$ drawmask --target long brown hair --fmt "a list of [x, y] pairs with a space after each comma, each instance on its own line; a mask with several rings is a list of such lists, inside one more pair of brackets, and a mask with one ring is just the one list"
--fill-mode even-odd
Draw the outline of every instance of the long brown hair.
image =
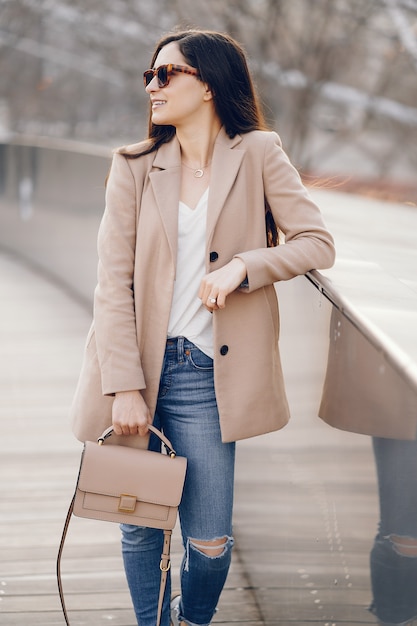
[[[200, 80], [207, 84], [212, 92], [215, 110], [228, 136], [232, 138], [237, 134], [241, 134], [256, 130], [268, 130], [258, 96], [249, 69], [245, 53], [241, 45], [229, 35], [213, 31], [192, 29], [172, 32], [162, 37], [157, 44], [151, 60], [151, 67], [153, 67], [160, 50], [170, 43], [177, 42], [179, 49], [187, 64], [198, 70]], [[152, 123], [152, 112], [150, 107], [148, 125], [148, 140], [138, 153], [121, 153], [131, 159], [156, 151], [162, 144], [169, 142], [175, 134], [175, 127], [170, 125], [157, 125]], [[266, 225], [268, 245], [276, 245], [278, 240], [277, 231], [269, 206], [265, 200]]]
[[[174, 31], [163, 36], [157, 44], [151, 60], [151, 67], [154, 67], [155, 61], [161, 49], [171, 42], [176, 42], [188, 65], [197, 69], [201, 80], [208, 85], [214, 95], [213, 99], [216, 112], [227, 134], [232, 138], [237, 134], [258, 130], [266, 130], [267, 126], [253, 82], [249, 71], [245, 53], [241, 45], [228, 35], [213, 31], [192, 29], [183, 31]], [[175, 133], [175, 127], [168, 125], [156, 125], [152, 123], [152, 110], [149, 114], [147, 144], [142, 151], [136, 154], [125, 154], [131, 158], [155, 151], [164, 143], [170, 142]]]

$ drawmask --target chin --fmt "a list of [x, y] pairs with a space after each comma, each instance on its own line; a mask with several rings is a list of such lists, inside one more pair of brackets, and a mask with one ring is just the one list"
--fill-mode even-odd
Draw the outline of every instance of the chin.
[[172, 123], [171, 122], [167, 120], [164, 116], [157, 113], [152, 115], [152, 123], [156, 125], [169, 125]]

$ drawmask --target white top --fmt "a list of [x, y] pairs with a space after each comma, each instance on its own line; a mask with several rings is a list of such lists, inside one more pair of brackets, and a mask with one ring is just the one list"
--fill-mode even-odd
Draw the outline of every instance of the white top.
[[193, 343], [203, 352], [212, 358], [214, 354], [213, 345], [212, 322], [212, 315], [203, 305], [198, 297], [198, 293], [201, 281], [206, 272], [205, 265], [206, 230], [208, 195], [208, 188], [192, 211], [184, 202], [179, 202], [177, 267], [171, 311], [168, 329], [168, 337], [174, 337], [183, 336]]

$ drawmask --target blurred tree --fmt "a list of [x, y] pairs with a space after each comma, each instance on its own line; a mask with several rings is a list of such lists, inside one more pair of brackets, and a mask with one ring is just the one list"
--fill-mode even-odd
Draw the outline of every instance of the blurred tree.
[[229, 32], [243, 43], [247, 50], [271, 126], [277, 128], [291, 157], [300, 168], [314, 173], [331, 174], [355, 172], [374, 177], [391, 176], [399, 177], [414, 176], [416, 162], [417, 108], [417, 0], [228, 0], [2, 0], [0, 4], [0, 60], [1, 64], [0, 103], [8, 105], [11, 132], [50, 134], [112, 144], [139, 139], [146, 131], [147, 99], [141, 85], [141, 73], [148, 64], [155, 40], [176, 24], [218, 29]]

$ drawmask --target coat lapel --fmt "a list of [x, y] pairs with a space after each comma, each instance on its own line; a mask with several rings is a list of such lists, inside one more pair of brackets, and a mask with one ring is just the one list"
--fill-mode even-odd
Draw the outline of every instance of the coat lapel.
[[231, 140], [222, 128], [216, 140], [212, 161], [210, 190], [209, 194], [207, 224], [207, 243], [211, 241], [215, 226], [238, 173], [244, 154], [244, 150], [240, 149], [234, 149], [242, 140], [241, 136], [237, 135]]
[[157, 152], [153, 164], [154, 170], [149, 175], [156, 201], [164, 226], [167, 238], [171, 251], [174, 264], [176, 266], [178, 231], [178, 212], [180, 196], [180, 187], [181, 179], [180, 175], [181, 161], [180, 147], [178, 142], [175, 138], [168, 143], [161, 146]]
[[[157, 204], [162, 219], [174, 262], [176, 265], [178, 232], [178, 209], [180, 197], [180, 181], [181, 155], [179, 143], [175, 137], [172, 141], [161, 146], [157, 152], [153, 164], [154, 169], [150, 174], [150, 179]], [[211, 173], [211, 180], [208, 204], [207, 227], [206, 241], [210, 242], [219, 216], [221, 212], [238, 173], [244, 154], [244, 150], [234, 149], [243, 139], [238, 135], [230, 139], [222, 127], [216, 140], [213, 155]]]

